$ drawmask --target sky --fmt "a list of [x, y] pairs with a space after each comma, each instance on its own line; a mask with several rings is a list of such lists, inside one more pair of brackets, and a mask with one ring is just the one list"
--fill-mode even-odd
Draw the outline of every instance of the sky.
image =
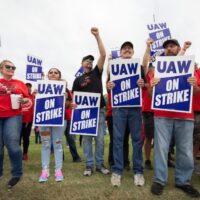
[[[199, 10], [200, 4], [200, 0], [102, 0], [13, 0], [0, 0], [0, 35], [1, 39], [0, 56], [0, 60], [7, 59], [11, 60], [17, 68], [15, 73], [15, 77], [25, 81], [25, 74], [28, 54], [36, 56], [43, 60], [43, 68], [45, 73], [52, 67], [56, 67], [60, 69], [62, 73], [62, 77], [67, 80], [69, 88], [71, 88], [75, 77], [74, 75], [81, 65], [82, 57], [89, 54], [93, 54], [96, 58], [94, 62], [98, 60], [98, 48], [94, 37], [90, 31], [91, 27], [98, 27], [108, 55], [110, 54], [111, 48], [119, 48], [124, 41], [131, 41], [134, 45], [135, 53], [134, 57], [142, 59], [146, 46], [145, 42], [148, 36], [147, 24], [154, 24], [153, 15], [155, 15], [155, 23], [166, 22], [170, 30], [172, 37], [178, 39], [181, 45], [188, 40], [193, 44], [187, 52], [188, 55], [195, 55], [196, 61], [200, 64], [200, 28], [199, 24], [200, 14]], [[105, 86], [106, 74], [107, 62], [106, 60], [103, 76], [103, 82]], [[106, 92], [104, 87], [104, 93]]]

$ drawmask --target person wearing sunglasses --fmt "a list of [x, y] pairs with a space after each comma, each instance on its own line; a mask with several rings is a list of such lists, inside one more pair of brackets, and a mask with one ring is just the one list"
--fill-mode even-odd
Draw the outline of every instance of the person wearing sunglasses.
[[[51, 145], [53, 146], [55, 162], [55, 181], [59, 182], [64, 180], [64, 177], [62, 171], [63, 160], [63, 156], [62, 139], [64, 131], [64, 126], [39, 126], [39, 130], [40, 132], [42, 145], [41, 152], [42, 170], [41, 174], [39, 178], [39, 182], [42, 183], [47, 181], [49, 176], [49, 165], [50, 161]], [[51, 68], [48, 72], [47, 76], [49, 80], [61, 81], [61, 73], [59, 69], [55, 68]]]
[[[11, 164], [11, 174], [12, 176], [8, 183], [8, 188], [11, 188], [18, 183], [22, 175], [22, 156], [21, 149], [19, 144], [20, 136], [22, 121], [22, 104], [30, 103], [28, 92], [26, 85], [21, 81], [13, 78], [16, 68], [12, 62], [8, 60], [5, 60], [0, 63], [0, 71], [2, 78], [0, 78], [0, 179], [3, 175], [3, 168], [4, 150], [4, 146], [6, 146], [10, 160]], [[16, 101], [17, 107], [13, 107], [13, 96], [17, 97]]]

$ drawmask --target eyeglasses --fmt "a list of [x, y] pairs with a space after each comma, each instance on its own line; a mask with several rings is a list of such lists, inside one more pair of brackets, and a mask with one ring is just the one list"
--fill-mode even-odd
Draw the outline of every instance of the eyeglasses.
[[6, 70], [7, 69], [11, 69], [14, 70], [17, 68], [15, 66], [5, 65]]
[[56, 71], [50, 71], [49, 74], [58, 74], [58, 72]]

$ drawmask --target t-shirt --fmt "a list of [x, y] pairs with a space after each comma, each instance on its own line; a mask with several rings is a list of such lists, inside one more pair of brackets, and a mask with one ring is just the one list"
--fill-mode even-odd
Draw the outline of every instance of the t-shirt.
[[99, 69], [97, 65], [96, 65], [94, 69], [92, 69], [89, 73], [85, 73], [82, 75], [76, 78], [73, 84], [72, 92], [77, 91], [87, 92], [96, 93], [100, 93], [101, 95], [101, 101], [100, 106], [102, 109], [105, 105], [105, 101], [103, 95], [102, 78], [102, 71], [99, 71]]
[[[148, 92], [148, 88], [143, 88], [142, 91], [142, 112], [153, 112], [153, 110], [151, 108], [152, 97], [150, 96], [149, 96]], [[146, 79], [148, 83], [150, 83], [151, 78], [154, 73], [153, 71], [148, 71], [146, 75]], [[151, 84], [147, 84], [149, 85]]]
[[[22, 121], [25, 123], [32, 122], [33, 120], [34, 105], [34, 96], [30, 94], [29, 97], [30, 101], [31, 99], [32, 105], [28, 110], [24, 111], [22, 111], [22, 115], [23, 115]], [[23, 105], [22, 106], [23, 108]]]
[[107, 110], [106, 116], [108, 117], [112, 117], [112, 111], [111, 98], [111, 93], [112, 92], [108, 91], [108, 95], [107, 98], [108, 96]]
[[[67, 120], [71, 120], [72, 110], [71, 108], [66, 108], [65, 111], [65, 119]], [[67, 96], [68, 96], [66, 100], [71, 101], [72, 101], [72, 95], [71, 91], [68, 90], [70, 89], [66, 88], [66, 90]]]
[[19, 109], [12, 109], [11, 104], [11, 100], [10, 95], [13, 94], [20, 94], [24, 97], [28, 98], [29, 97], [27, 88], [25, 84], [22, 81], [14, 79], [9, 80], [1, 79], [0, 80], [0, 117], [12, 117], [21, 114], [22, 110], [21, 105]]
[[[199, 111], [200, 113], [200, 93], [199, 93], [193, 96], [193, 111]], [[200, 74], [200, 70], [199, 68], [196, 72], [196, 73], [198, 77], [198, 84], [199, 86]]]

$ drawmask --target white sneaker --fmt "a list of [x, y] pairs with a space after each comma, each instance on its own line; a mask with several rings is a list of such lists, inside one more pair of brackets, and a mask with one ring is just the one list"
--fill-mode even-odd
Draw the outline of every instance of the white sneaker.
[[144, 186], [145, 182], [145, 180], [143, 174], [138, 174], [134, 175], [134, 184], [137, 186]]
[[111, 180], [112, 187], [113, 186], [120, 187], [121, 183], [121, 175], [115, 174], [117, 173], [112, 173]]

